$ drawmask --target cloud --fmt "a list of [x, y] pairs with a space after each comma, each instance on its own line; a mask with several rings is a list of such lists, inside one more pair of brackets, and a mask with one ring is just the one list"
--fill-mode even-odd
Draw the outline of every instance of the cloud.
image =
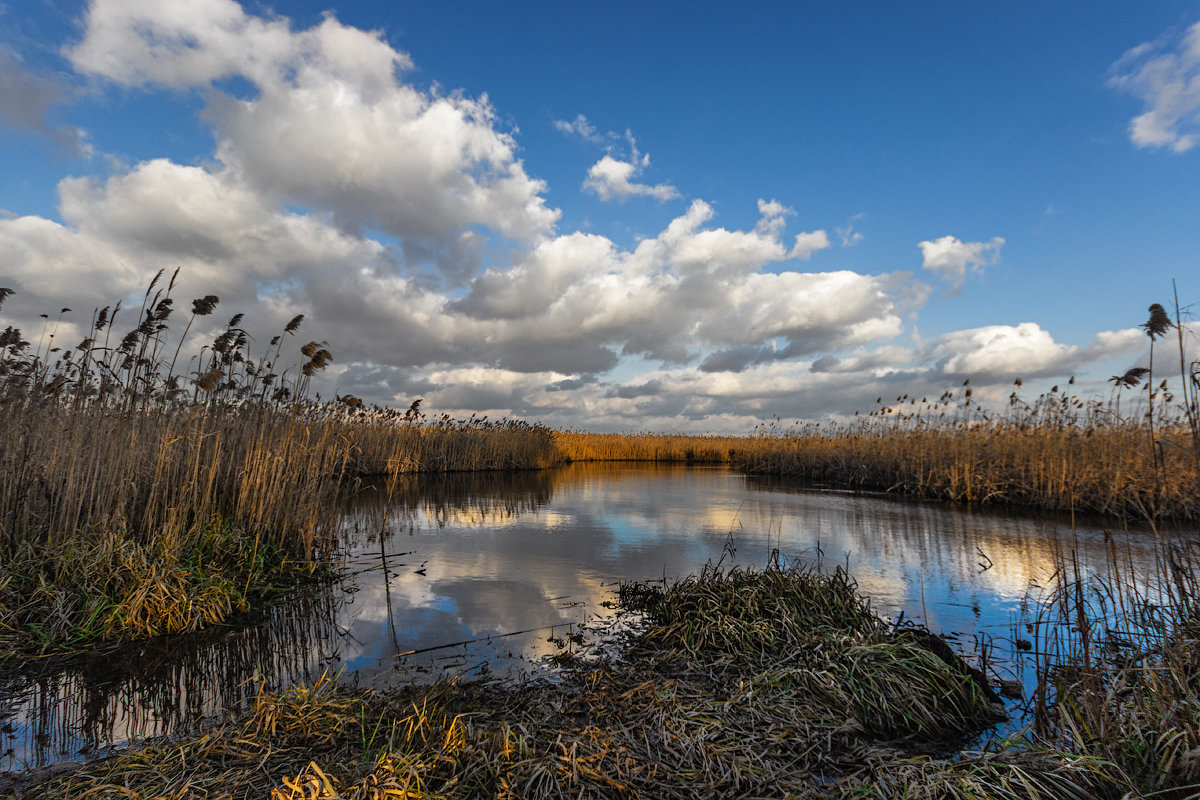
[[1153, 41], [1141, 44], [1126, 52], [1111, 68], [1109, 84], [1130, 94], [1142, 101], [1146, 110], [1131, 120], [1129, 126], [1130, 140], [1140, 148], [1167, 148], [1176, 153], [1186, 152], [1195, 146], [1200, 129], [1200, 21], [1181, 32], [1170, 31]]
[[[757, 203], [760, 219], [756, 225], [755, 232], [762, 236], [778, 237], [786, 225], [786, 217], [795, 215], [795, 211], [774, 199], [768, 201], [760, 198]], [[830, 247], [830, 241], [824, 229], [811, 232], [804, 232], [796, 235], [793, 247], [788, 254], [788, 258], [795, 258], [807, 261], [813, 253]]]
[[[631, 131], [626, 130], [623, 136], [611, 131], [602, 135], [582, 113], [572, 121], [557, 120], [554, 124], [557, 130], [569, 135], [576, 135], [593, 144], [599, 145], [609, 141], [606, 154], [590, 167], [582, 189], [595, 193], [602, 200], [623, 202], [632, 197], [651, 197], [663, 202], [680, 196], [678, 190], [673, 186], [665, 184], [650, 185], [633, 181], [650, 165], [650, 156], [639, 152], [636, 141]], [[614, 156], [617, 141], [624, 141], [628, 147], [628, 155]]]
[[643, 196], [655, 198], [661, 202], [678, 197], [679, 193], [675, 187], [664, 184], [650, 185], [637, 183], [630, 180], [649, 165], [649, 154], [631, 161], [622, 161], [614, 158], [610, 155], [605, 155], [589, 169], [588, 175], [583, 184], [584, 188], [593, 192], [603, 200], [612, 200], [623, 201], [631, 197]]
[[846, 357], [838, 357], [831, 355], [822, 356], [811, 363], [810, 370], [815, 373], [859, 373], [877, 370], [892, 371], [899, 365], [911, 364], [915, 358], [915, 353], [909, 348], [887, 345], [860, 352]]
[[448, 309], [489, 328], [489, 346], [508, 349], [500, 359], [514, 365], [529, 363], [574, 374], [599, 370], [611, 352], [671, 362], [685, 362], [702, 351], [763, 345], [779, 337], [791, 354], [810, 351], [820, 343], [860, 341], [896, 332], [900, 324], [883, 279], [846, 272], [821, 273], [765, 272], [764, 266], [796, 257], [782, 242], [782, 228], [769, 222], [779, 211], [766, 203], [764, 219], [753, 231], [735, 231], [709, 226], [715, 211], [703, 201], [694, 201], [685, 214], [671, 221], [659, 235], [642, 240], [633, 250], [622, 250], [605, 237], [577, 232], [545, 240], [512, 267], [490, 269], [473, 280], [466, 295], [450, 304]]
[[[349, 231], [375, 229], [425, 245], [425, 252], [456, 251], [452, 245], [467, 226], [482, 225], [500, 235], [529, 241], [550, 233], [560, 213], [544, 205], [544, 183], [526, 175], [512, 136], [498, 129], [488, 99], [423, 92], [399, 80], [400, 72], [412, 66], [410, 57], [387, 44], [380, 34], [344, 26], [331, 15], [309, 30], [294, 31], [286, 19], [250, 16], [231, 0], [170, 0], [149, 4], [128, 0], [97, 0], [88, 8], [84, 38], [66, 53], [76, 69], [123, 85], [205, 90], [204, 118], [212, 125], [217, 139], [216, 158], [231, 174], [274, 200], [327, 211], [338, 226]], [[233, 76], [247, 79], [258, 94], [248, 99], [221, 90], [219, 81]]]
[[574, 120], [554, 120], [555, 129], [567, 135], [575, 135], [592, 144], [600, 144], [604, 142], [605, 137], [599, 133], [593, 124], [582, 114], [578, 114]]
[[70, 93], [69, 87], [60, 79], [40, 75], [29, 69], [10, 51], [0, 45], [0, 126], [30, 133], [51, 139], [75, 155], [87, 155], [89, 151], [83, 131], [70, 126], [49, 124], [47, 114], [51, 107], [66, 100]]
[[857, 245], [865, 238], [863, 233], [854, 230], [854, 225], [850, 223], [844, 226], [840, 226], [836, 228], [836, 232], [839, 242], [842, 247], [852, 247]]
[[994, 237], [989, 243], [979, 242], [963, 242], [953, 236], [948, 235], [932, 241], [923, 241], [918, 243], [923, 255], [923, 268], [935, 274], [955, 287], [962, 286], [968, 268], [976, 272], [982, 272], [984, 268], [995, 263], [999, 256], [999, 250], [1006, 241], [1001, 237]]
[[[294, 351], [308, 338], [328, 340], [335, 362], [318, 383], [323, 395], [352, 393], [368, 401], [404, 406], [419, 396], [437, 413], [511, 415], [597, 430], [677, 429], [746, 432], [763, 416], [810, 417], [868, 407], [879, 394], [940, 390], [963, 371], [980, 381], [1063, 371], [1144, 343], [1137, 332], [1108, 332], [1084, 347], [1060, 343], [1034, 322], [959, 332], [902, 345], [906, 323], [928, 297], [928, 287], [908, 273], [862, 274], [844, 269], [802, 269], [813, 254], [832, 247], [827, 231], [796, 224], [794, 211], [778, 199], [759, 199], [753, 226], [723, 226], [713, 205], [696, 199], [670, 221], [627, 245], [593, 233], [558, 230], [558, 212], [545, 204], [543, 183], [525, 173], [512, 132], [501, 129], [486, 98], [419, 90], [403, 81], [412, 61], [375, 33], [346, 27], [331, 16], [302, 31], [281, 17], [250, 15], [233, 2], [94, 0], [82, 38], [67, 54], [81, 73], [158, 94], [163, 103], [195, 91], [214, 134], [215, 148], [186, 164], [154, 157], [98, 175], [66, 177], [58, 185], [59, 221], [33, 215], [0, 217], [2, 283], [19, 292], [3, 306], [3, 322], [37, 333], [40, 313], [76, 308], [61, 335], [80, 333], [94, 307], [140, 299], [148, 277], [161, 267], [181, 267], [176, 304], [212, 293], [222, 298], [216, 315], [197, 320], [184, 353], [197, 350], [233, 312], [243, 311], [255, 353], [296, 313], [306, 314], [302, 335], [286, 345]], [[922, 244], [927, 268], [950, 281], [993, 262], [1003, 240], [966, 244], [950, 236]], [[627, 133], [629, 156], [605, 155], [618, 168], [597, 181], [611, 196], [678, 197], [678, 190], [639, 183], [648, 161]], [[599, 136], [583, 116], [564, 133]], [[114, 335], [132, 327], [133, 315], [122, 311]]]
[[1017, 325], [996, 325], [958, 331], [944, 335], [927, 351], [926, 356], [937, 360], [937, 371], [945, 376], [978, 378], [984, 381], [1059, 375], [1101, 358], [1118, 356], [1135, 351], [1144, 346], [1144, 336], [1137, 328], [1099, 333], [1086, 347], [1066, 345], [1056, 342], [1050, 334], [1035, 323], [1024, 322]]

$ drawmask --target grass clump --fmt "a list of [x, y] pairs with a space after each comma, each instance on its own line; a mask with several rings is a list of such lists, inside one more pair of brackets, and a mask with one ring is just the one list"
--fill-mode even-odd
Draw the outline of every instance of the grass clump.
[[177, 540], [161, 539], [145, 544], [121, 529], [47, 544], [24, 543], [9, 555], [0, 577], [0, 642], [6, 644], [0, 662], [82, 650], [90, 647], [167, 634], [190, 632], [222, 621], [276, 588], [285, 588], [298, 579], [311, 577], [319, 570], [312, 561], [294, 559], [274, 543], [258, 541], [218, 521]]
[[[626, 586], [620, 594], [627, 607], [644, 615], [642, 632], [631, 635], [615, 658], [575, 655], [558, 681], [505, 687], [476, 683], [444, 683], [377, 694], [340, 689], [326, 676], [312, 686], [258, 694], [248, 709], [189, 739], [156, 744], [81, 767], [31, 790], [28, 797], [140, 797], [189, 795], [217, 797], [342, 798], [561, 798], [828, 797], [831, 788], [857, 774], [872, 755], [908, 758], [995, 720], [995, 710], [983, 694], [968, 688], [975, 678], [891, 631], [872, 615], [843, 572], [825, 576], [798, 567], [775, 564], [759, 571], [713, 568], [667, 587]], [[860, 711], [874, 695], [895, 706], [907, 686], [910, 706], [924, 704], [927, 718], [944, 718], [940, 724], [905, 725]]]
[[852, 580], [841, 567], [831, 574], [777, 565], [765, 570], [750, 570], [737, 567], [726, 569], [710, 564], [703, 571], [665, 588], [636, 584], [622, 585], [619, 596], [626, 607], [647, 611], [651, 625], [640, 639], [643, 645], [653, 645], [688, 659], [711, 661], [725, 656], [737, 658], [769, 658], [843, 636], [853, 640], [881, 635], [885, 624], [870, 609], [869, 602], [858, 593]]
[[[258, 694], [245, 709], [185, 740], [154, 743], [23, 788], [29, 798], [91, 797], [362, 798], [638, 798], [769, 797], [904, 800], [1196, 798], [1196, 666], [1195, 565], [1175, 551], [1163, 576], [1176, 588], [1124, 604], [1119, 615], [1102, 616], [1094, 598], [1104, 596], [1110, 613], [1119, 592], [1081, 594], [1070, 580], [1043, 606], [1047, 614], [1076, 614], [1056, 652], [1048, 640], [1038, 645], [1039, 657], [1057, 653], [1035, 702], [1044, 704], [1037, 728], [982, 751], [958, 752], [964, 737], [992, 723], [996, 713], [976, 674], [934, 645], [927, 631], [890, 627], [873, 616], [844, 573], [821, 574], [776, 562], [761, 570], [711, 568], [669, 586], [624, 585], [619, 596], [626, 612], [642, 614], [641, 627], [613, 657], [569, 657], [560, 681], [509, 686], [454, 682], [375, 693], [346, 690], [325, 676], [311, 686]], [[1120, 654], [1111, 647], [1084, 650], [1139, 614], [1147, 634]], [[1087, 608], [1069, 605], [1082, 596], [1093, 598]]]
[[[874, 613], [844, 570], [827, 573], [778, 564], [761, 571], [709, 566], [702, 572], [664, 589], [624, 589], [649, 616], [649, 626], [638, 640], [637, 648], [647, 648], [658, 662], [682, 664], [686, 671], [701, 663], [709, 670], [729, 670], [728, 680], [737, 680], [774, 695], [803, 695], [817, 700], [817, 707], [837, 711], [839, 726], [881, 738], [912, 738], [930, 742], [943, 741], [986, 726], [998, 719], [989, 688], [939, 639], [927, 633], [917, 638], [892, 629]], [[928, 644], [935, 639], [945, 652], [935, 654]]]

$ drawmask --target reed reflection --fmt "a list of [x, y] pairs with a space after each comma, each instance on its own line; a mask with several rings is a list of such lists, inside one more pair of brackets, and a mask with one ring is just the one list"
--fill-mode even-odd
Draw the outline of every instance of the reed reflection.
[[260, 680], [273, 687], [315, 679], [328, 664], [335, 663], [342, 636], [335, 622], [342, 598], [327, 590], [296, 593], [287, 603], [276, 604], [234, 625], [178, 637], [157, 639], [80, 658], [39, 671], [0, 677], [0, 700], [6, 710], [0, 724], [7, 729], [0, 769], [13, 770], [79, 758], [116, 744], [186, 729], [208, 714], [238, 707], [258, 689]]

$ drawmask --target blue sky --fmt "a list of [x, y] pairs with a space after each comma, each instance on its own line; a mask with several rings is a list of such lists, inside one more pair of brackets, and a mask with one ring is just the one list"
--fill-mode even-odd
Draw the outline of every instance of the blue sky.
[[1004, 398], [1018, 375], [1034, 388], [1078, 373], [1083, 387], [1103, 393], [1105, 377], [1146, 357], [1138, 326], [1151, 302], [1169, 303], [1172, 277], [1185, 305], [1200, 298], [1195, 249], [1200, 208], [1200, 6], [1193, 2], [1129, 4], [1047, 3], [678, 4], [446, 3], [237, 4], [231, 0], [31, 0], [0, 5], [0, 283], [19, 291], [3, 308], [3, 322], [36, 333], [40, 312], [88, 309], [137, 293], [160, 267], [182, 266], [181, 299], [217, 293], [223, 312], [245, 311], [264, 341], [295, 313], [306, 313], [306, 336], [329, 341], [336, 360], [323, 390], [401, 406], [420, 395], [436, 411], [509, 415], [598, 429], [747, 431], [762, 417], [819, 418], [870, 408], [879, 394], [933, 394], [970, 376], [981, 397]]

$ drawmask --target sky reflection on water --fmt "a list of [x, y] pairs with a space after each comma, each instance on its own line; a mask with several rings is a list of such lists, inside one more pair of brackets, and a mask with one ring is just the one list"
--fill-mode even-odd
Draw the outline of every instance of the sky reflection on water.
[[[682, 578], [712, 560], [762, 567], [776, 550], [786, 559], [847, 567], [879, 613], [926, 622], [932, 630], [953, 634], [967, 651], [985, 634], [1001, 654], [1010, 653], [1024, 603], [1037, 598], [1054, 570], [1059, 549], [1076, 550], [1087, 563], [1104, 564], [1104, 530], [1046, 517], [989, 512], [835, 492], [802, 490], [787, 482], [747, 477], [721, 468], [602, 464], [506, 475], [471, 474], [402, 478], [391, 487], [375, 484], [347, 505], [345, 531], [349, 551], [342, 585], [301, 593], [230, 628], [137, 646], [72, 662], [47, 674], [0, 678], [1, 748], [0, 771], [77, 757], [107, 745], [185, 728], [204, 715], [245, 701], [261, 679], [274, 686], [310, 681], [329, 669], [347, 683], [376, 688], [456, 674], [518, 676], [560, 649], [554, 641], [611, 612], [605, 608], [620, 581]], [[1144, 532], [1115, 534], [1137, 564], [1153, 563], [1153, 539]]]

